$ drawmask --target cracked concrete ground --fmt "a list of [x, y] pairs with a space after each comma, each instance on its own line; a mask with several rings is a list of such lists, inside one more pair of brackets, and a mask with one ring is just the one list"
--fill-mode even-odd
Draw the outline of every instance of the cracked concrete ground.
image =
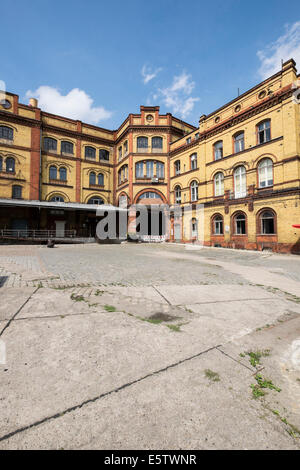
[[51, 250], [42, 247], [2, 246], [0, 251], [0, 340], [6, 347], [6, 361], [0, 358], [0, 449], [300, 449], [300, 266], [298, 257], [217, 249], [189, 250], [177, 245], [123, 245], [60, 246]]

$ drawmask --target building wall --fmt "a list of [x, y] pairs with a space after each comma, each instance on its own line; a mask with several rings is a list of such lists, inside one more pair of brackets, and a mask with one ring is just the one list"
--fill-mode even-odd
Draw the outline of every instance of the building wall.
[[[300, 173], [300, 105], [294, 99], [295, 87], [300, 87], [294, 61], [284, 63], [281, 71], [207, 116], [202, 115], [197, 128], [169, 114], [160, 114], [159, 107], [141, 106], [139, 114], [130, 114], [117, 130], [109, 130], [41, 111], [34, 102], [29, 106], [19, 103], [17, 95], [6, 93], [7, 106], [0, 105], [0, 126], [5, 125], [13, 130], [13, 140], [0, 139], [0, 155], [2, 159], [2, 169], [0, 173], [0, 198], [11, 198], [14, 184], [22, 187], [22, 199], [45, 200], [60, 196], [67, 202], [87, 203], [91, 198], [100, 197], [105, 203], [118, 205], [121, 197], [126, 197], [129, 204], [137, 203], [144, 192], [156, 193], [164, 203], [175, 204], [175, 187], [181, 188], [181, 207], [187, 209], [180, 239], [186, 242], [193, 241], [192, 223], [197, 217], [197, 209], [203, 207], [205, 244], [259, 249], [270, 247], [275, 250], [289, 251], [298, 245], [298, 232], [291, 226], [299, 221]], [[261, 236], [259, 226], [259, 212], [265, 208], [273, 209], [276, 225], [276, 235]], [[273, 162], [273, 185], [260, 189], [258, 182], [258, 166], [266, 157]], [[246, 169], [246, 193], [242, 198], [235, 195], [234, 171], [241, 165]], [[271, 139], [267, 142], [259, 145], [257, 125], [267, 119], [271, 122]], [[238, 211], [246, 215], [247, 235], [235, 235], [233, 217]], [[138, 177], [135, 164], [143, 162], [145, 167], [150, 160], [154, 165], [153, 177]], [[223, 217], [223, 235], [215, 235], [212, 231], [212, 218], [217, 214]], [[224, 193], [216, 195], [214, 179], [217, 172], [224, 175]], [[244, 150], [237, 152], [234, 148], [234, 135], [244, 131]], [[50, 178], [50, 167], [66, 169], [66, 179]], [[221, 159], [215, 160], [214, 143], [223, 141], [223, 154]], [[49, 137], [57, 141], [57, 150], [45, 150], [44, 139]], [[15, 172], [5, 172], [6, 158], [15, 159]], [[142, 149], [137, 146], [138, 137], [148, 137], [148, 147]], [[164, 164], [164, 176], [157, 179], [156, 168], [157, 161]], [[194, 181], [198, 186], [198, 196], [196, 200], [191, 200], [191, 185]], [[62, 142], [73, 143], [73, 151], [67, 154], [62, 152]], [[153, 137], [162, 138], [162, 149], [153, 148], [151, 144]], [[109, 160], [100, 160], [100, 150], [106, 150], [109, 155]], [[95, 157], [86, 156], [86, 146], [95, 150]], [[96, 184], [90, 184], [90, 173], [96, 174]], [[180, 162], [180, 175], [175, 174], [175, 162]], [[196, 155], [196, 166], [192, 168], [191, 155]], [[98, 175], [103, 175], [103, 182], [98, 179]]]

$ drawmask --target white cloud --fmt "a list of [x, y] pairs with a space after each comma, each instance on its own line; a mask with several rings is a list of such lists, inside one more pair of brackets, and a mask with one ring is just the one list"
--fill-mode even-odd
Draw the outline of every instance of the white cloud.
[[274, 42], [268, 45], [262, 50], [258, 51], [257, 54], [261, 62], [261, 65], [259, 69], [259, 73], [262, 79], [265, 79], [279, 71], [281, 68], [281, 60], [285, 61], [292, 58], [297, 62], [299, 69], [300, 65], [300, 20], [290, 25], [285, 25], [285, 33]]
[[183, 72], [178, 76], [174, 76], [172, 84], [168, 87], [162, 88], [158, 90], [162, 98], [165, 105], [169, 109], [175, 114], [179, 115], [180, 117], [185, 118], [190, 114], [193, 109], [196, 102], [199, 101], [199, 98], [190, 96], [195, 86], [191, 76], [185, 72]]
[[28, 90], [26, 93], [26, 98], [32, 97], [37, 98], [39, 102], [38, 106], [44, 111], [67, 117], [73, 119], [81, 120], [88, 123], [95, 124], [99, 123], [99, 121], [111, 118], [112, 112], [107, 110], [103, 106], [97, 107], [93, 107], [93, 100], [85, 91], [75, 88], [65, 95], [62, 95], [58, 89], [50, 86], [40, 86], [37, 90], [33, 91]]
[[146, 84], [157, 76], [157, 75], [162, 69], [163, 68], [158, 68], [152, 71], [153, 70], [145, 65], [142, 67], [141, 74], [143, 78], [143, 83]]

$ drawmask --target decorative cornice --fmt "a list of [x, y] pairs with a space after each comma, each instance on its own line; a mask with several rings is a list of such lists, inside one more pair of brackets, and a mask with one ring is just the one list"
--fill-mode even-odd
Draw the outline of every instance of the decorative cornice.
[[34, 119], [22, 116], [17, 114], [4, 112], [5, 111], [0, 111], [0, 119], [2, 119], [7, 122], [12, 122], [18, 124], [26, 125], [30, 127], [36, 127], [40, 128], [41, 126], [41, 121]]
[[[291, 87], [291, 85], [289, 85], [276, 94], [265, 100], [248, 108], [242, 112], [237, 116], [233, 116], [224, 121], [216, 126], [199, 134], [199, 136], [197, 140], [193, 142], [194, 144], [198, 142], [202, 142], [223, 132], [232, 127], [253, 117], [279, 104], [285, 99], [291, 97], [294, 91]], [[185, 144], [169, 152], [171, 157], [183, 151], [188, 148], [191, 144]]]

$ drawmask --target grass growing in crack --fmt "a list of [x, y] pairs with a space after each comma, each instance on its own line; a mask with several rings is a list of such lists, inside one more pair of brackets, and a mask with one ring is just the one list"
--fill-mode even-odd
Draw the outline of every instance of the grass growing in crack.
[[166, 325], [169, 329], [175, 332], [179, 332], [181, 331], [180, 328], [181, 325], [177, 325], [171, 324], [170, 325]]
[[[262, 357], [268, 357], [270, 354], [270, 350], [268, 349], [265, 350], [259, 351], [254, 351], [246, 352], [245, 354], [249, 356], [249, 360], [251, 365], [254, 367], [255, 367], [260, 364], [260, 361]], [[243, 357], [242, 355], [241, 357]]]
[[278, 391], [276, 392], [281, 392], [281, 389], [273, 384], [271, 380], [268, 380], [264, 378], [260, 374], [256, 374], [255, 378], [257, 382], [257, 384], [251, 384], [252, 394], [253, 398], [256, 399], [263, 397], [265, 393], [264, 389], [268, 389]]
[[97, 296], [102, 296], [103, 295], [105, 291], [97, 289], [94, 295]]
[[116, 307], [109, 305], [105, 304], [107, 305], [104, 305], [104, 309], [108, 312], [114, 312], [116, 311]]
[[73, 300], [77, 302], [84, 301], [85, 301], [85, 300], [84, 296], [80, 295], [75, 295], [77, 294], [72, 293], [70, 297]]
[[287, 426], [287, 430], [288, 434], [292, 436], [294, 438], [300, 438], [300, 430], [294, 425], [288, 422], [286, 418], [282, 417], [279, 412], [279, 411], [271, 409], [270, 411], [275, 415]]
[[213, 371], [209, 369], [207, 369], [204, 371], [206, 378], [207, 378], [211, 381], [215, 382], [219, 382], [220, 381], [220, 377], [218, 373]]

